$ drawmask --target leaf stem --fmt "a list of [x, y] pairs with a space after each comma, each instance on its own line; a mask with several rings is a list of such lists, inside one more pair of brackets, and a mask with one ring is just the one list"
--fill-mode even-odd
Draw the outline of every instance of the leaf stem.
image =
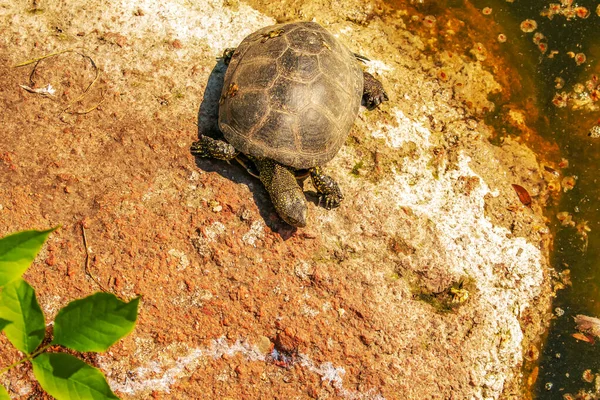
[[42, 347], [32, 353], [27, 355], [22, 359], [0, 370], [0, 375], [1, 375], [20, 364], [27, 361], [31, 360], [47, 350], [51, 345], [52, 344], [48, 344], [48, 345]]

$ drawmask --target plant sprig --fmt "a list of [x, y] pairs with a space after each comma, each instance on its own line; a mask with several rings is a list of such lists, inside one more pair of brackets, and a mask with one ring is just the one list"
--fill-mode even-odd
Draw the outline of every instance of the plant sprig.
[[[40, 347], [45, 337], [45, 319], [36, 297], [35, 290], [21, 277], [33, 261], [50, 233], [57, 228], [43, 231], [22, 231], [0, 239], [0, 329], [12, 344], [25, 355], [21, 360], [4, 367], [0, 366], [0, 376], [23, 362], [31, 362], [34, 375], [44, 390], [58, 400], [80, 399], [91, 398], [98, 400], [119, 399], [111, 390], [103, 374], [100, 370], [69, 354], [57, 352], [46, 352], [53, 345], [60, 345], [73, 350], [83, 352], [92, 352], [104, 351], [133, 330], [137, 319], [140, 297], [135, 298], [128, 302], [124, 302], [112, 294], [100, 292], [71, 302], [59, 311], [54, 322], [54, 338], [50, 344]], [[9, 400], [10, 396], [6, 389], [0, 384], [0, 400]]]

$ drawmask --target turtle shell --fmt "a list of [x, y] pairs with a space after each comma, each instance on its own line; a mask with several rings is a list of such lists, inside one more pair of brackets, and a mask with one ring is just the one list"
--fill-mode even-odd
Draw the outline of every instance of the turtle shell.
[[316, 22], [299, 22], [266, 27], [246, 37], [234, 52], [225, 75], [219, 110], [219, 126], [227, 141], [241, 152], [252, 156], [272, 159], [284, 165], [301, 169], [321, 165], [333, 158], [343, 144], [358, 113], [363, 91], [363, 74], [353, 54], [341, 43]]

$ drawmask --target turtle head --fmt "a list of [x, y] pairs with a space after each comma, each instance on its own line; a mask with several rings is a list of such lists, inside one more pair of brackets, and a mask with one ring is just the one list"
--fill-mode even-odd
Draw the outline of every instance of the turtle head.
[[295, 227], [306, 227], [307, 211], [307, 206], [304, 194], [299, 187], [296, 189], [283, 191], [277, 194], [276, 198], [272, 198], [276, 210], [282, 219], [287, 223]]
[[274, 161], [274, 160], [249, 156], [250, 159], [255, 165], [259, 171], [259, 177], [265, 186], [271, 198], [271, 200], [279, 216], [287, 223], [295, 227], [305, 227], [307, 216], [307, 205], [305, 196], [302, 189], [298, 184], [293, 170]]

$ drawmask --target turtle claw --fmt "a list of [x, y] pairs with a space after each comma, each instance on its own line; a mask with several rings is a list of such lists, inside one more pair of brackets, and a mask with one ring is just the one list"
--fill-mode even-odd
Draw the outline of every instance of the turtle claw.
[[383, 102], [388, 100], [388, 95], [384, 92], [382, 92], [382, 94], [378, 96], [374, 97], [370, 96], [364, 99], [365, 101], [365, 105], [368, 110], [372, 110], [378, 107]]
[[376, 79], [370, 74], [365, 72], [364, 75], [363, 104], [368, 110], [372, 110], [379, 106], [382, 103], [389, 100], [389, 98], [383, 87], [382, 83]]
[[336, 182], [329, 176], [323, 174], [320, 167], [315, 167], [310, 170], [310, 172], [313, 184], [317, 190], [319, 197], [318, 205], [324, 204], [322, 205], [328, 210], [338, 207], [344, 198], [340, 189]]
[[319, 207], [322, 203], [325, 209], [329, 210], [339, 207], [340, 204], [343, 199], [343, 196], [338, 192], [339, 193], [322, 194], [317, 198], [319, 199], [318, 203]]
[[364, 92], [363, 99], [365, 106], [368, 110], [372, 110], [378, 107], [382, 103], [389, 100], [389, 97], [383, 88], [380, 83], [378, 88], [373, 88], [368, 92]]
[[211, 158], [215, 158], [223, 160], [231, 160], [237, 156], [238, 152], [231, 144], [221, 140], [216, 140], [202, 134], [198, 141], [192, 143], [190, 150], [191, 154], [197, 157]]

